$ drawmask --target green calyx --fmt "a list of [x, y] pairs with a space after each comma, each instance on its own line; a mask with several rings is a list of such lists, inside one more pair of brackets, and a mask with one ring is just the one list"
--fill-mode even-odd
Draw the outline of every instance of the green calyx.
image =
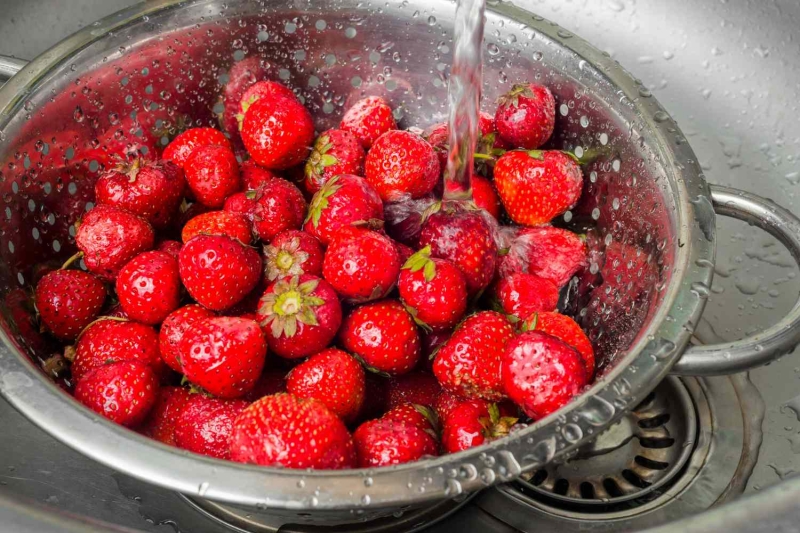
[[532, 317], [522, 322], [521, 329], [522, 332], [534, 331], [538, 324], [538, 313], [534, 313]]
[[337, 184], [338, 180], [338, 176], [335, 176], [327, 181], [317, 193], [313, 196], [305, 222], [311, 221], [315, 228], [318, 226], [322, 212], [327, 208], [329, 204], [328, 199], [342, 187]]
[[498, 99], [498, 105], [511, 105], [515, 108], [519, 106], [519, 99], [521, 95], [527, 98], [533, 98], [534, 95], [528, 84], [515, 84], [510, 91]]
[[265, 318], [260, 322], [263, 328], [269, 327], [273, 337], [278, 338], [282, 335], [292, 337], [297, 333], [298, 323], [313, 326], [319, 326], [314, 308], [324, 304], [324, 300], [313, 295], [318, 285], [318, 280], [311, 280], [301, 284], [297, 276], [276, 281], [273, 291], [263, 296], [259, 304], [260, 313]]
[[432, 281], [435, 277], [436, 271], [435, 263], [431, 258], [431, 247], [428, 245], [418, 251], [408, 258], [402, 268], [414, 272], [423, 271], [424, 279], [428, 282]]
[[528, 150], [527, 153], [531, 158], [542, 161], [544, 160], [544, 151], [540, 150]]
[[265, 273], [269, 281], [274, 281], [280, 277], [293, 276], [299, 276], [305, 272], [303, 266], [310, 256], [307, 252], [300, 250], [300, 244], [299, 239], [294, 238], [280, 248], [270, 245], [264, 246], [265, 262]]
[[305, 167], [305, 176], [309, 179], [322, 177], [325, 168], [329, 167], [338, 163], [338, 159], [332, 155], [326, 153], [334, 147], [327, 135], [323, 135], [316, 141]]
[[490, 440], [494, 440], [508, 435], [512, 426], [517, 423], [518, 418], [514, 417], [502, 417], [500, 413], [499, 408], [494, 402], [488, 405], [489, 418], [484, 417], [479, 420], [482, 424], [484, 437]]
[[246, 100], [243, 100], [240, 105], [241, 113], [238, 113], [235, 117], [238, 123], [238, 128], [241, 132], [243, 125], [244, 116], [250, 107], [259, 99], [257, 95], [253, 95]]

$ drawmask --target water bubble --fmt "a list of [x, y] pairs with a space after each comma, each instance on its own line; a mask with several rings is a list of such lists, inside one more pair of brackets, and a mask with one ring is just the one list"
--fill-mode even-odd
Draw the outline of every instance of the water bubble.
[[659, 123], [662, 123], [670, 119], [670, 117], [665, 111], [661, 110], [658, 110], [653, 116], [654, 120]]
[[458, 480], [449, 478], [445, 482], [445, 496], [455, 496], [460, 494], [463, 492], [463, 488], [461, 484]]
[[493, 43], [489, 43], [487, 46], [487, 49], [490, 55], [494, 56], [500, 53], [500, 49], [497, 45]]

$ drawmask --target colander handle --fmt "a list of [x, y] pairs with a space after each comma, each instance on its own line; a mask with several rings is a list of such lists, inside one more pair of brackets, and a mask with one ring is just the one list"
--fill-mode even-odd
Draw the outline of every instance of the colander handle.
[[[767, 364], [792, 351], [800, 342], [800, 300], [785, 317], [776, 324], [750, 337], [734, 342], [689, 347], [672, 369], [672, 374], [700, 376], [723, 375], [737, 373]], [[770, 200], [738, 189], [712, 185], [711, 190], [713, 206], [717, 214], [736, 218], [767, 231], [787, 247], [795, 261], [800, 265], [800, 220], [789, 211]]]
[[0, 83], [4, 83], [27, 65], [27, 61], [8, 56], [0, 55]]

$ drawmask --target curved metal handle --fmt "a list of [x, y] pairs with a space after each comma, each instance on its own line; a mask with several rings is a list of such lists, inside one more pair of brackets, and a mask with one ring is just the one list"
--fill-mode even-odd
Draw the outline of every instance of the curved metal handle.
[[[690, 347], [672, 369], [672, 374], [687, 375], [719, 375], [736, 373], [766, 364], [792, 351], [800, 342], [800, 300], [789, 313], [778, 323], [751, 337], [728, 343]], [[786, 209], [765, 198], [736, 189], [711, 185], [713, 206], [717, 214], [739, 219], [761, 228], [775, 237], [787, 247], [796, 262], [800, 265], [800, 220]]]
[[7, 56], [0, 55], [0, 83], [4, 83], [28, 64], [27, 61]]

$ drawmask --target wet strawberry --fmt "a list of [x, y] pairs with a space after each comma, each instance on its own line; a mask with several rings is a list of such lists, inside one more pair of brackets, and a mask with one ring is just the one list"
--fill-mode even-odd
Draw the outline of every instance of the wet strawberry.
[[197, 216], [188, 221], [181, 231], [181, 238], [184, 243], [188, 242], [192, 238], [198, 235], [223, 235], [239, 241], [244, 244], [249, 244], [251, 240], [251, 226], [248, 220], [242, 214], [226, 211], [211, 211]]
[[363, 175], [364, 160], [366, 155], [358, 139], [348, 131], [332, 129], [327, 131], [317, 138], [310, 156], [305, 165], [305, 173], [304, 188], [310, 194], [314, 194], [331, 178], [342, 174]]
[[163, 240], [156, 246], [156, 250], [166, 253], [177, 259], [179, 255], [180, 251], [182, 247], [182, 243], [178, 241], [172, 240]]
[[269, 396], [277, 393], [286, 392], [286, 372], [277, 370], [265, 370], [259, 378], [253, 388], [243, 397], [246, 401], [253, 402], [265, 396]]
[[595, 371], [595, 358], [593, 346], [587, 336], [576, 322], [571, 317], [554, 312], [542, 312], [535, 314], [526, 321], [524, 328], [529, 331], [539, 331], [556, 337], [579, 352], [585, 364], [587, 380], [591, 380]]
[[200, 128], [191, 128], [178, 135], [165, 149], [162, 155], [162, 160], [171, 161], [184, 169], [188, 159], [195, 149], [204, 146], [220, 146], [232, 149], [230, 142], [226, 136], [220, 131], [216, 129], [207, 127]]
[[384, 215], [382, 202], [378, 193], [362, 178], [354, 175], [344, 174], [332, 178], [325, 183], [312, 199], [304, 226], [306, 232], [318, 238], [323, 244], [327, 245], [334, 233], [343, 227], [355, 224], [366, 224], [370, 226], [378, 226], [383, 220]]
[[358, 458], [358, 467], [367, 468], [400, 464], [415, 461], [427, 456], [435, 456], [437, 452], [437, 444], [434, 438], [424, 430], [408, 422], [381, 419], [366, 422], [357, 428], [353, 436]]
[[35, 304], [42, 323], [56, 337], [65, 341], [74, 340], [82, 330], [94, 320], [102, 309], [107, 293], [105, 286], [99, 279], [88, 273], [77, 270], [55, 270], [44, 275], [36, 286], [35, 297]]
[[388, 382], [388, 399], [387, 408], [392, 409], [407, 403], [425, 406], [433, 408], [436, 404], [437, 398], [442, 392], [442, 388], [434, 376], [426, 372], [416, 371], [404, 375], [392, 377]]
[[210, 317], [215, 316], [213, 312], [200, 305], [194, 304], [190, 304], [176, 310], [166, 317], [161, 326], [159, 333], [159, 346], [161, 357], [168, 366], [177, 372], [183, 373], [180, 361], [178, 347], [181, 340], [188, 329], [198, 320]]
[[392, 241], [387, 237], [374, 231], [355, 227], [342, 229], [336, 234], [326, 250], [323, 262], [323, 276], [343, 298], [351, 302], [361, 303], [383, 298], [394, 288], [399, 275], [401, 266], [398, 253]]
[[462, 404], [462, 403], [475, 401], [482, 402], [486, 400], [480, 400], [468, 399], [446, 390], [443, 390], [437, 398], [434, 408], [439, 420], [442, 422], [448, 418], [450, 413], [458, 406]]
[[[449, 155], [449, 127], [447, 123], [438, 123], [425, 130], [423, 137], [434, 147], [440, 162], [441, 171], [444, 172], [446, 168]], [[497, 138], [494, 119], [492, 115], [484, 112], [480, 112], [479, 117], [479, 125], [480, 135], [478, 147], [485, 145], [489, 148], [507, 148], [501, 140]]]
[[500, 363], [506, 344], [514, 335], [512, 327], [503, 315], [492, 311], [481, 311], [467, 318], [456, 330], [453, 335], [437, 352], [433, 367], [433, 371], [443, 388], [468, 398], [480, 398], [493, 401], [503, 398], [505, 394], [502, 385]]
[[277, 234], [287, 230], [300, 228], [305, 216], [306, 204], [301, 192], [294, 184], [282, 179], [275, 179], [253, 191], [248, 191], [231, 196], [225, 203], [225, 210], [242, 214], [252, 222], [255, 234], [263, 240], [268, 242]]
[[420, 340], [413, 319], [399, 302], [392, 300], [385, 300], [364, 305], [357, 308], [345, 319], [340, 332], [340, 342], [345, 349], [361, 358], [371, 370], [394, 375], [406, 374], [415, 367], [420, 357]]
[[116, 423], [128, 427], [135, 427], [144, 420], [157, 401], [158, 381], [152, 370], [141, 362], [131, 360], [104, 364], [92, 370], [75, 387], [75, 398], [90, 409]]
[[241, 184], [238, 161], [230, 147], [211, 145], [196, 148], [191, 154], [185, 163], [186, 180], [189, 188], [199, 203], [211, 208], [221, 208], [228, 196], [240, 190]]
[[162, 443], [175, 446], [175, 432], [178, 416], [189, 400], [191, 394], [187, 388], [170, 386], [159, 389], [157, 401], [140, 429], [141, 433]]
[[420, 136], [407, 131], [391, 130], [377, 139], [367, 154], [365, 162], [365, 180], [373, 186], [384, 201], [394, 201], [406, 196], [413, 198], [420, 198], [430, 193], [435, 187], [440, 175], [440, 169], [438, 159], [432, 146]]
[[202, 394], [192, 394], [185, 406], [178, 415], [174, 433], [174, 440], [176, 446], [194, 453], [225, 460], [230, 459], [230, 443], [234, 422], [250, 403], [243, 400], [226, 400], [206, 397]]
[[388, 203], [384, 206], [385, 226], [387, 234], [397, 241], [414, 249], [420, 249], [419, 238], [424, 218], [437, 207], [438, 201], [434, 195], [429, 195], [419, 199], [404, 198], [398, 201]]
[[281, 83], [270, 80], [263, 80], [255, 83], [247, 88], [242, 95], [239, 104], [239, 110], [236, 118], [238, 122], [238, 130], [241, 130], [242, 124], [246, 113], [253, 104], [260, 99], [273, 100], [284, 98], [292, 100], [298, 100], [293, 91]]
[[380, 136], [388, 131], [398, 129], [390, 106], [382, 97], [370, 96], [357, 102], [346, 111], [341, 122], [340, 128], [353, 134], [357, 137], [365, 149], [369, 149]]
[[218, 311], [229, 308], [243, 299], [258, 284], [262, 271], [262, 264], [258, 253], [253, 249], [225, 236], [216, 236], [198, 235], [184, 245], [179, 256], [179, 267], [180, 277], [189, 294], [199, 303], [212, 310]]
[[250, 155], [257, 164], [269, 169], [287, 169], [305, 160], [309, 153], [314, 137], [313, 119], [307, 109], [294, 97], [282, 97], [260, 98], [250, 105], [245, 113], [240, 133], [245, 146]]
[[516, 223], [531, 226], [535, 226], [547, 223], [576, 205], [580, 197], [583, 184], [583, 176], [579, 165], [571, 156], [559, 151], [533, 151], [510, 151], [499, 158], [494, 169], [494, 182], [501, 200], [510, 218]]
[[549, 226], [523, 228], [517, 230], [509, 245], [507, 253], [499, 259], [498, 271], [502, 277], [518, 272], [534, 274], [551, 281], [560, 287], [564, 286], [577, 272], [587, 264], [587, 245], [581, 237], [569, 231]]
[[240, 166], [240, 172], [244, 190], [256, 190], [262, 186], [269, 184], [276, 179], [280, 179], [280, 176], [274, 172], [259, 166], [251, 160], [246, 160]]
[[314, 399], [300, 399], [290, 394], [278, 394], [262, 398], [251, 405], [236, 419], [231, 440], [231, 460], [240, 462], [297, 469], [342, 469], [355, 467], [357, 463], [353, 440], [343, 422], [322, 403]]
[[182, 368], [187, 379], [217, 397], [228, 399], [241, 397], [252, 389], [261, 373], [264, 365], [267, 352], [267, 345], [261, 330], [255, 321], [234, 317], [211, 317], [195, 321], [184, 334], [177, 347]]
[[401, 271], [398, 283], [400, 298], [417, 323], [432, 330], [445, 330], [453, 328], [464, 316], [467, 306], [467, 288], [465, 279], [459, 268], [449, 261], [430, 257], [431, 246], [427, 246], [408, 259]]
[[121, 270], [115, 285], [117, 296], [124, 311], [130, 319], [146, 324], [154, 325], [159, 324], [173, 311], [179, 307], [181, 293], [181, 285], [177, 260], [167, 253], [158, 251], [149, 251], [138, 255]]
[[438, 439], [439, 423], [438, 417], [433, 409], [424, 405], [408, 403], [404, 403], [392, 408], [380, 418], [385, 421], [404, 422], [415, 426], [425, 431], [436, 439]]
[[233, 137], [238, 137], [239, 131], [239, 123], [238, 116], [241, 112], [240, 102], [246, 91], [261, 79], [265, 77], [267, 72], [262, 63], [262, 58], [258, 56], [252, 56], [233, 63], [228, 73], [228, 80], [224, 87], [221, 95], [223, 108], [220, 118], [221, 127]]
[[473, 200], [476, 206], [488, 212], [495, 220], [499, 220], [501, 212], [501, 204], [497, 194], [491, 181], [479, 175], [472, 175], [472, 188]]
[[281, 277], [296, 276], [306, 274], [321, 276], [324, 253], [321, 244], [316, 238], [305, 232], [294, 230], [287, 230], [276, 235], [270, 244], [264, 247], [266, 276], [269, 281], [273, 281]]
[[352, 356], [341, 350], [330, 348], [311, 356], [308, 360], [293, 368], [287, 377], [287, 391], [299, 398], [315, 398], [324, 404], [345, 422], [353, 422], [359, 413], [364, 400], [365, 382], [364, 371], [360, 363]]
[[95, 194], [97, 203], [121, 208], [145, 219], [156, 228], [165, 228], [176, 212], [182, 200], [186, 185], [183, 169], [169, 161], [154, 163], [137, 158], [131, 162], [123, 164], [102, 174], [95, 184]]
[[506, 315], [513, 316], [517, 320], [524, 320], [537, 312], [547, 312], [554, 311], [558, 305], [559, 293], [558, 287], [551, 281], [532, 274], [517, 273], [500, 279], [495, 288], [495, 296], [500, 307]]
[[535, 420], [543, 418], [559, 409], [577, 395], [587, 382], [585, 363], [577, 350], [555, 337], [538, 331], [529, 331], [519, 335], [508, 343], [502, 358], [502, 374], [503, 384], [507, 394], [529, 416]]
[[450, 411], [442, 423], [442, 447], [445, 453], [454, 453], [487, 443], [507, 435], [511, 427], [519, 420], [509, 413], [502, 413], [503, 409], [496, 404], [490, 404], [482, 400], [469, 400], [458, 404]]
[[76, 237], [76, 244], [83, 253], [83, 258], [88, 270], [102, 279], [112, 282], [125, 264], [138, 254], [154, 248], [154, 232], [149, 223], [142, 218], [115, 207], [103, 205], [98, 205], [88, 212], [79, 225]]
[[510, 92], [500, 98], [498, 107], [495, 116], [495, 124], [500, 137], [514, 148], [536, 149], [543, 145], [552, 135], [555, 124], [555, 101], [551, 92], [547, 87], [530, 83], [515, 85]]
[[303, 357], [319, 352], [328, 346], [335, 336], [342, 320], [341, 306], [334, 290], [326, 281], [311, 275], [304, 274], [278, 280], [268, 287], [258, 304], [257, 316], [271, 350], [281, 357], [292, 359]]

